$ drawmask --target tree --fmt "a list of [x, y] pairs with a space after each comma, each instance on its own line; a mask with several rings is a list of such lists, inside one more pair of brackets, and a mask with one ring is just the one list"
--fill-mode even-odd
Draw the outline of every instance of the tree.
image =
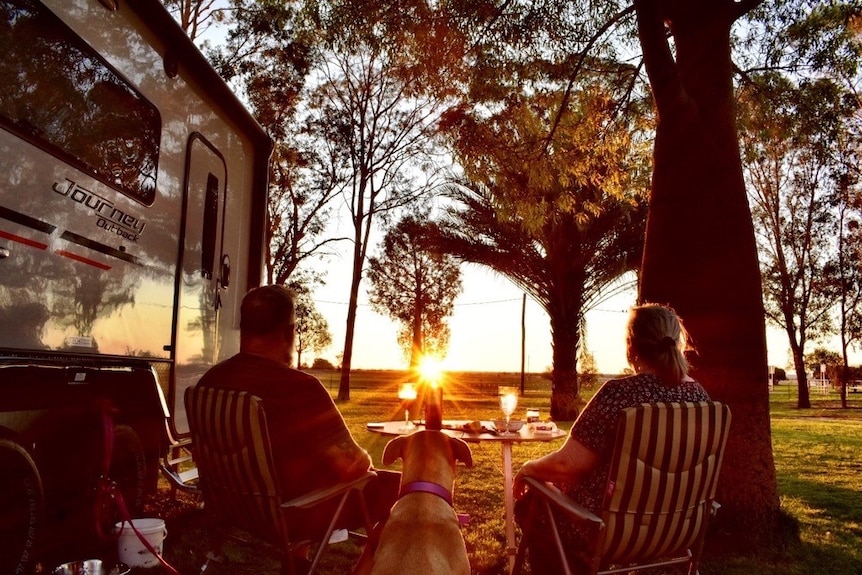
[[194, 41], [214, 24], [224, 22], [226, 15], [225, 9], [217, 5], [217, 0], [161, 0], [190, 38]]
[[375, 311], [388, 315], [400, 323], [399, 341], [410, 360], [410, 368], [415, 371], [425, 354], [443, 356], [448, 346], [449, 330], [446, 320], [453, 312], [455, 299], [461, 292], [460, 268], [454, 258], [437, 250], [439, 231], [437, 225], [420, 214], [404, 216], [385, 236], [378, 255], [369, 259], [368, 278], [371, 283], [369, 294], [370, 303]]
[[828, 177], [833, 164], [831, 145], [840, 125], [841, 105], [833, 84], [826, 79], [793, 87], [784, 77], [764, 74], [743, 88], [740, 98], [740, 119], [742, 143], [752, 208], [760, 251], [767, 319], [785, 329], [797, 374], [799, 408], [811, 407], [804, 358], [806, 342], [831, 332], [831, 314], [838, 300], [834, 240], [837, 227]]
[[714, 398], [730, 404], [735, 424], [729, 440], [718, 495], [723, 507], [718, 519], [736, 552], [760, 550], [775, 533], [779, 507], [769, 425], [765, 325], [756, 242], [746, 194], [736, 130], [730, 31], [735, 21], [757, 6], [761, 0], [696, 2], [636, 0], [638, 34], [658, 116], [655, 136], [653, 178], [638, 300], [670, 304], [684, 319], [699, 353], [693, 362], [695, 375]]
[[[429, 190], [433, 178], [428, 173], [434, 128], [447, 92], [445, 85], [435, 80], [435, 60], [429, 59], [421, 66], [415, 57], [417, 47], [446, 40], [433, 35], [439, 30], [419, 26], [427, 18], [415, 12], [428, 7], [423, 3], [390, 5], [320, 2], [309, 14], [311, 28], [318, 34], [315, 87], [307, 105], [318, 144], [325, 149], [333, 188], [340, 191], [349, 209], [352, 228], [352, 272], [338, 400], [348, 400], [350, 396], [350, 374], [359, 290], [371, 232], [379, 219], [384, 219], [399, 209], [413, 204]], [[424, 180], [416, 178], [424, 170]]]
[[[840, 353], [826, 349], [822, 347], [818, 347], [804, 357], [806, 367], [809, 368], [815, 379], [820, 379], [818, 374], [822, 374], [829, 381], [836, 384], [840, 382], [842, 373], [842, 357]], [[825, 366], [825, 372], [821, 370], [821, 366]]]
[[838, 320], [842, 362], [840, 389], [842, 408], [847, 408], [847, 388], [851, 373], [848, 357], [848, 348], [862, 341], [862, 234], [860, 230], [859, 221], [862, 216], [862, 194], [857, 193], [851, 196], [849, 189], [852, 183], [858, 182], [858, 168], [854, 173], [839, 169], [838, 180], [838, 251], [837, 270], [839, 298]]
[[[799, 333], [809, 321], [814, 323], [813, 336], [823, 335], [827, 321], [818, 321], [818, 315], [831, 296], [839, 301], [836, 320], [838, 331], [847, 346], [853, 341], [850, 330], [853, 323], [853, 268], [849, 266], [846, 251], [853, 249], [854, 237], [846, 225], [853, 216], [852, 176], [858, 167], [859, 115], [859, 65], [862, 49], [860, 38], [860, 6], [853, 2], [820, 2], [799, 1], [776, 3], [756, 12], [747, 29], [746, 45], [757, 45], [760, 49], [747, 64], [754, 73], [744, 76], [743, 97], [768, 108], [767, 117], [777, 125], [769, 129], [773, 135], [784, 133], [784, 143], [791, 151], [780, 154], [789, 160], [782, 166], [794, 190], [808, 186], [809, 194], [816, 194], [818, 212], [833, 221], [818, 221], [818, 228], [829, 232], [829, 238], [814, 238], [813, 258], [823, 259], [826, 250], [831, 258], [827, 266], [810, 265], [809, 284], [831, 282], [822, 289], [815, 286], [810, 305], [803, 288], [806, 280], [794, 280], [795, 291], [788, 284], [787, 310], [800, 301], [809, 308], [805, 317], [798, 314], [795, 322], [784, 322], [787, 331]], [[799, 254], [800, 236], [805, 237], [805, 227], [798, 227], [787, 237], [788, 224], [784, 222], [786, 241]], [[809, 405], [804, 373], [799, 383], [800, 406]], [[796, 349], [793, 360], [799, 365], [804, 351]], [[770, 93], [776, 97], [766, 103]], [[753, 111], [748, 116], [755, 117], [759, 112]], [[796, 223], [804, 219], [795, 215]], [[777, 138], [771, 137], [774, 146]]]
[[553, 349], [551, 415], [555, 420], [573, 420], [580, 408], [577, 362], [583, 315], [603, 298], [625, 272], [635, 270], [640, 262], [646, 206], [645, 149], [638, 140], [637, 115], [617, 115], [617, 103], [613, 97], [612, 81], [585, 82], [572, 96], [567, 112], [548, 143], [544, 139], [554, 118], [547, 112], [561, 97], [553, 88], [544, 94], [527, 86], [522, 94], [511, 94], [498, 113], [484, 115], [480, 105], [473, 114], [450, 114], [447, 124], [466, 178], [446, 193], [455, 202], [444, 225], [444, 248], [462, 260], [486, 266], [510, 279], [544, 308], [550, 318]]
[[327, 224], [332, 218], [334, 200], [339, 196], [330, 167], [328, 150], [320, 147], [313, 133], [314, 125], [296, 110], [308, 96], [304, 91], [306, 80], [312, 69], [313, 47], [316, 41], [315, 35], [303, 29], [301, 20], [294, 5], [270, 0], [231, 0], [228, 34], [224, 45], [210, 51], [210, 57], [223, 77], [240, 85], [258, 120], [274, 140], [274, 149], [270, 165], [267, 236], [267, 279], [269, 283], [287, 284], [295, 281], [294, 274], [304, 268], [306, 277], [310, 273], [304, 263], [329, 255], [328, 246], [340, 239], [327, 234]]
[[[760, 551], [775, 536], [779, 509], [771, 445], [766, 370], [765, 320], [755, 238], [744, 185], [735, 122], [731, 30], [737, 20], [746, 17], [746, 26], [733, 35], [740, 38], [738, 56], [749, 50], [760, 67], [784, 65], [787, 57], [807, 59], [815, 70], [831, 60], [850, 79], [860, 60], [856, 49], [848, 49], [841, 28], [859, 27], [858, 6], [851, 2], [778, 1], [755, 13], [762, 0], [636, 0], [633, 7], [611, 1], [587, 4], [549, 1], [504, 4], [501, 10], [492, 10], [484, 3], [471, 3], [464, 9], [472, 16], [475, 71], [470, 94], [484, 95], [509, 79], [516, 86], [523, 68], [518, 63], [526, 50], [536, 49], [556, 63], [568, 63], [570, 85], [601, 56], [612, 61], [616, 52], [637, 53], [630, 40], [638, 41], [658, 116], [655, 135], [653, 176], [639, 299], [669, 303], [683, 316], [696, 341], [695, 373], [713, 397], [729, 403], [735, 419], [717, 496], [722, 502], [722, 529], [735, 552]], [[627, 18], [635, 10], [638, 28], [633, 31]], [[566, 115], [566, 106], [560, 104], [557, 119]], [[768, 33], [754, 37], [762, 29]]]
[[296, 320], [296, 335], [295, 346], [297, 354], [297, 366], [301, 366], [302, 354], [307, 351], [318, 353], [329, 346], [332, 342], [331, 334], [326, 320], [317, 309], [308, 291], [304, 289], [296, 290], [297, 295], [295, 308]]

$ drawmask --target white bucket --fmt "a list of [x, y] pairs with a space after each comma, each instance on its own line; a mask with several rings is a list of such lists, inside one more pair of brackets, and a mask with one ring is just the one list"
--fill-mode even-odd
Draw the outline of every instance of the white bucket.
[[[154, 567], [160, 564], [158, 558], [149, 551], [128, 522], [115, 523], [114, 532], [119, 533], [118, 544], [118, 558], [120, 562], [132, 567]], [[133, 526], [158, 554], [162, 554], [164, 540], [167, 534], [164, 520], [155, 518], [131, 519]]]

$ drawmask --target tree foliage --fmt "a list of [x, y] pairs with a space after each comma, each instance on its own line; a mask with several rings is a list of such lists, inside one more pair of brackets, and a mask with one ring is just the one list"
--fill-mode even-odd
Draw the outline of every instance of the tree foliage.
[[224, 22], [227, 17], [227, 13], [217, 0], [163, 0], [164, 4], [172, 14], [185, 32], [192, 40], [196, 40], [212, 26]]
[[431, 50], [442, 40], [434, 35], [445, 30], [420, 26], [428, 22], [421, 2], [390, 5], [333, 1], [308, 3], [305, 17], [317, 35], [314, 85], [308, 100], [309, 125], [319, 145], [324, 151], [332, 187], [341, 194], [349, 211], [352, 228], [352, 272], [339, 394], [339, 400], [349, 400], [349, 385], [359, 288], [373, 227], [399, 210], [415, 203], [430, 190], [433, 179], [434, 130], [448, 92], [438, 80], [444, 72], [434, 67], [436, 59], [416, 60], [416, 49]]
[[301, 366], [302, 357], [304, 353], [310, 352], [317, 353], [327, 348], [332, 342], [332, 338], [327, 321], [317, 309], [309, 292], [305, 288], [297, 291], [295, 310], [296, 316], [296, 336], [295, 345], [297, 356], [297, 365]]
[[451, 256], [439, 251], [439, 231], [436, 224], [419, 215], [408, 215], [399, 221], [384, 237], [378, 255], [369, 259], [368, 276], [371, 286], [369, 293], [370, 302], [375, 311], [387, 315], [401, 324], [398, 338], [412, 369], [417, 367], [425, 355], [444, 357], [448, 346], [449, 332], [447, 321], [454, 309], [454, 301], [461, 291], [460, 269], [457, 261]]
[[830, 174], [835, 166], [830, 143], [836, 139], [843, 107], [832, 82], [822, 81], [793, 86], [780, 76], [765, 75], [743, 89], [740, 98], [740, 119], [743, 154], [761, 257], [766, 317], [787, 333], [798, 379], [798, 407], [810, 407], [804, 358], [806, 343], [828, 334], [832, 329], [831, 314], [838, 300], [835, 234], [838, 224], [831, 199], [835, 192]]
[[[786, 330], [798, 375], [799, 407], [810, 407], [803, 349], [807, 341], [839, 332], [844, 352], [853, 340], [852, 327], [857, 306], [852, 277], [858, 273], [858, 266], [848, 265], [848, 252], [854, 248], [854, 236], [845, 228], [854, 216], [854, 170], [858, 171], [860, 59], [862, 52], [859, 23], [861, 6], [856, 2], [835, 2], [785, 1], [766, 4], [753, 14], [745, 36], [748, 58], [740, 61], [747, 65], [741, 87], [741, 123], [748, 178], [761, 247], [768, 317]], [[764, 170], [769, 154], [774, 158], [768, 172]]]
[[512, 280], [544, 308], [550, 317], [553, 343], [552, 416], [559, 420], [574, 419], [580, 406], [576, 355], [581, 343], [580, 327], [584, 315], [625, 272], [636, 269], [640, 263], [646, 205], [646, 147], [639, 139], [638, 114], [619, 114], [612, 83], [596, 82], [585, 85], [569, 99], [569, 108], [548, 142], [553, 117], [549, 112], [559, 100], [561, 91], [514, 95], [494, 114], [485, 114], [481, 105], [470, 113], [462, 111], [449, 117], [446, 125], [465, 173], [462, 183], [451, 187], [447, 195], [456, 202], [445, 225], [444, 247], [463, 260], [486, 266]]

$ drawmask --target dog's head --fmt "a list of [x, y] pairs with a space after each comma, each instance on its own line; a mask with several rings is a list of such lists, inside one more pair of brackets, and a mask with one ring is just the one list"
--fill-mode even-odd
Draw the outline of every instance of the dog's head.
[[437, 454], [443, 453], [454, 467], [456, 460], [464, 463], [466, 467], [472, 467], [473, 463], [471, 450], [467, 443], [460, 439], [451, 437], [440, 431], [432, 430], [424, 430], [407, 435], [397, 437], [388, 442], [384, 449], [382, 461], [385, 465], [391, 464], [400, 458], [406, 462], [415, 458], [426, 460], [432, 458]]

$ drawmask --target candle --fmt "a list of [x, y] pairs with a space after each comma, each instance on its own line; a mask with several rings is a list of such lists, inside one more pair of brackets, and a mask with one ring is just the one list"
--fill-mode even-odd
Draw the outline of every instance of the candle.
[[426, 429], [434, 430], [438, 430], [442, 429], [442, 418], [443, 388], [436, 382], [431, 382], [430, 385], [426, 386], [425, 395], [426, 410], [425, 415], [425, 425]]

